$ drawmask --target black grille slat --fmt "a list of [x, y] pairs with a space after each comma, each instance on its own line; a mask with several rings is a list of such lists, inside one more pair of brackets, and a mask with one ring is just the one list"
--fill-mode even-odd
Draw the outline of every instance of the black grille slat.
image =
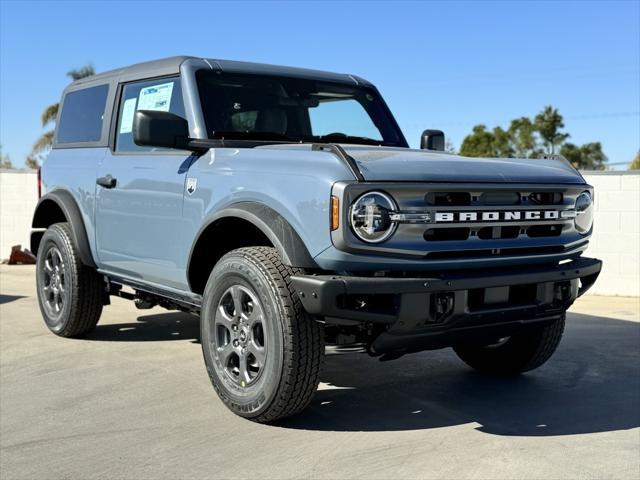
[[559, 236], [562, 232], [562, 224], [552, 224], [550, 225], [538, 225], [530, 226], [526, 231], [527, 235], [532, 238], [555, 237]]
[[467, 240], [470, 234], [470, 229], [463, 227], [461, 228], [440, 228], [428, 229], [424, 234], [425, 240], [430, 241], [456, 241]]
[[492, 206], [506, 206], [521, 205], [521, 197], [520, 193], [516, 192], [485, 192], [480, 195], [478, 200], [481, 205]]
[[510, 239], [517, 238], [521, 230], [520, 226], [487, 226], [489, 227], [484, 227], [478, 230], [477, 233], [478, 238], [483, 240], [502, 239]]
[[425, 195], [425, 203], [430, 206], [471, 206], [472, 204], [471, 194], [467, 192], [430, 192]]

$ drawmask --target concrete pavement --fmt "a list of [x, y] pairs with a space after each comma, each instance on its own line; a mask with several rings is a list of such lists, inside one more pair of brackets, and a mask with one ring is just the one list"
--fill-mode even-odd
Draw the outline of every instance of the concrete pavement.
[[257, 425], [232, 415], [216, 397], [204, 369], [198, 338], [198, 318], [162, 310], [139, 311], [130, 303], [115, 298], [94, 333], [84, 340], [60, 339], [47, 331], [36, 304], [32, 266], [0, 267], [0, 478], [5, 479], [30, 478], [367, 478], [470, 478], [477, 479], [548, 478], [640, 478], [640, 318], [638, 298], [588, 297], [579, 300], [570, 313], [564, 340], [556, 354], [544, 367], [515, 379], [503, 380], [482, 376], [467, 368], [450, 350], [414, 354], [386, 364], [359, 354], [327, 357], [320, 390], [306, 413], [273, 426]]

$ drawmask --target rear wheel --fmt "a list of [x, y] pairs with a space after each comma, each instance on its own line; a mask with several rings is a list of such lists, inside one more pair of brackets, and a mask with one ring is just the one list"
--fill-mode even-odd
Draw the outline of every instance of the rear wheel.
[[464, 346], [454, 347], [455, 352], [463, 361], [476, 370], [497, 375], [513, 375], [535, 369], [542, 365], [550, 358], [557, 348], [561, 340], [565, 324], [565, 315], [551, 323], [541, 327], [533, 328], [521, 333], [503, 339], [493, 344], [481, 346]]
[[268, 422], [296, 414], [308, 405], [317, 387], [324, 350], [322, 326], [306, 315], [290, 281], [295, 270], [283, 264], [276, 250], [268, 247], [251, 247], [231, 251], [215, 265], [205, 288], [201, 318], [201, 335], [204, 360], [214, 388], [226, 406], [236, 414], [258, 422]]
[[99, 320], [103, 306], [104, 284], [101, 276], [92, 268], [82, 264], [74, 242], [70, 227], [67, 223], [58, 223], [49, 227], [43, 235], [38, 252], [36, 270], [37, 293], [40, 309], [47, 326], [54, 334], [64, 337], [76, 337], [84, 335], [94, 329]]

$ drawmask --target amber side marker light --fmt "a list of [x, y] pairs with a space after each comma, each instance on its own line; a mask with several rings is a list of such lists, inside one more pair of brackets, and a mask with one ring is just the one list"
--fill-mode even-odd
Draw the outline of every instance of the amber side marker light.
[[334, 231], [339, 228], [339, 199], [335, 196], [331, 196], [331, 230]]

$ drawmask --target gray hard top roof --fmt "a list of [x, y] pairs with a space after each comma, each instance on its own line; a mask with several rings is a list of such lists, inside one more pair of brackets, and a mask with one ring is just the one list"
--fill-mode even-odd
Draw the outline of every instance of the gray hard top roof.
[[335, 73], [317, 70], [238, 61], [229, 60], [211, 59], [189, 56], [176, 56], [137, 64], [97, 74], [93, 76], [78, 80], [69, 85], [68, 89], [80, 88], [94, 84], [118, 81], [123, 82], [179, 73], [181, 65], [187, 61], [205, 69], [219, 70], [225, 72], [276, 75], [338, 82], [354, 84], [370, 84], [363, 79], [353, 75]]

